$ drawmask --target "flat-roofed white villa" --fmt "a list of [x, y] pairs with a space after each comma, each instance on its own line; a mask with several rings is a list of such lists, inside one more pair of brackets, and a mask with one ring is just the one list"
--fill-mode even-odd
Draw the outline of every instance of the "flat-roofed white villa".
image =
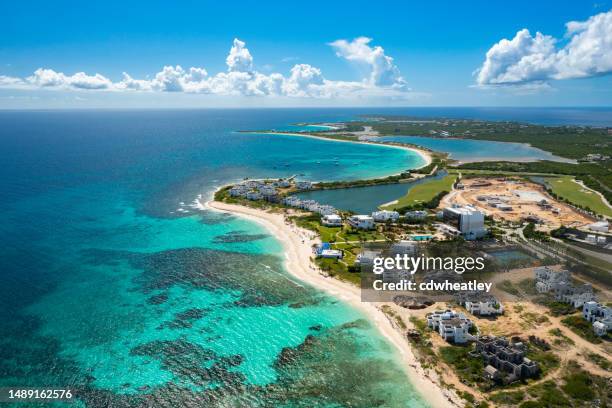
[[436, 311], [426, 315], [428, 326], [437, 331], [444, 340], [459, 344], [465, 343], [475, 338], [468, 333], [472, 325], [472, 321], [462, 313], [451, 310], [444, 311]]
[[380, 210], [382, 211], [378, 211], [372, 212], [372, 214], [371, 215], [375, 222], [385, 222], [389, 221], [396, 222], [399, 220], [400, 214], [396, 211]]
[[322, 225], [330, 227], [335, 227], [342, 226], [342, 219], [339, 215], [335, 214], [327, 214], [322, 217], [321, 220]]
[[362, 229], [373, 229], [375, 226], [374, 220], [371, 216], [367, 215], [354, 215], [348, 218], [349, 224], [355, 228]]

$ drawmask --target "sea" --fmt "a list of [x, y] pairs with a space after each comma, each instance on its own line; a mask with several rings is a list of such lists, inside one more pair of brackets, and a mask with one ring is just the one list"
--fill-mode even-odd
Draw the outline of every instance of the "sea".
[[[420, 166], [422, 159], [413, 152], [401, 149], [288, 136], [238, 133], [245, 129], [296, 129], [295, 123], [349, 120], [359, 113], [419, 114], [418, 109], [279, 109], [0, 111], [0, 125], [0, 387], [39, 387], [75, 390], [74, 401], [43, 406], [114, 407], [427, 407], [427, 403], [405, 375], [395, 350], [358, 311], [290, 276], [285, 269], [281, 244], [261, 226], [235, 216], [208, 210], [201, 205], [219, 186], [246, 178], [295, 176], [304, 180], [344, 180], [379, 177]], [[580, 123], [601, 125], [610, 119], [610, 111], [577, 109], [578, 113], [541, 110], [540, 124], [573, 116]], [[449, 115], [489, 115], [494, 119], [516, 116], [514, 111], [449, 110]], [[419, 112], [439, 116], [443, 108]]]

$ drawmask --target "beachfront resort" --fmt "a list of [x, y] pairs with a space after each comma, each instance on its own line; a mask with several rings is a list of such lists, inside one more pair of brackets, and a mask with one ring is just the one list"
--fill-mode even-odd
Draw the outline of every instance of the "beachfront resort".
[[[459, 399], [504, 406], [505, 399], [518, 399], [517, 385], [527, 391], [519, 397], [524, 401], [535, 400], [530, 395], [544, 385], [555, 389], [554, 381], [566, 382], [577, 376], [589, 375], [596, 390], [601, 390], [609, 376], [612, 324], [610, 288], [612, 264], [605, 254], [612, 249], [609, 205], [604, 195], [575, 180], [521, 164], [518, 171], [476, 169], [477, 165], [457, 163], [441, 152], [425, 151], [430, 157], [425, 168], [408, 170], [392, 178], [330, 183], [289, 178], [242, 181], [218, 190], [215, 200], [263, 210], [283, 218], [285, 224], [300, 230], [316, 273], [349, 285], [361, 285], [377, 258], [399, 254], [413, 257], [422, 255], [479, 256], [485, 259], [486, 273], [479, 275], [467, 273], [462, 276], [447, 270], [428, 270], [417, 276], [403, 270], [382, 272], [381, 281], [385, 283], [407, 281], [457, 282], [479, 277], [494, 283], [491, 292], [462, 291], [443, 298], [407, 293], [378, 299], [377, 308], [404, 337], [422, 367], [429, 367], [429, 375], [450, 387]], [[364, 143], [390, 143], [382, 140], [388, 120], [377, 118], [370, 126], [342, 123], [326, 131], [308, 132], [313, 137], [351, 139]], [[361, 211], [344, 208], [329, 200], [335, 190], [345, 197], [354, 194], [374, 204], [356, 203]], [[375, 204], [380, 190], [380, 199], [395, 187], [405, 195]], [[599, 166], [604, 165], [606, 159], [591, 155], [584, 159]], [[453, 135], [445, 130], [429, 136], [447, 138]], [[572, 394], [564, 391], [572, 404]]]

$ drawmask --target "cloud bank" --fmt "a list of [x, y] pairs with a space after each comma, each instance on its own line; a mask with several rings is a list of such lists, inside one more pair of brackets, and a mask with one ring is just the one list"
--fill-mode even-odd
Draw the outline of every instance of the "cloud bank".
[[0, 76], [0, 87], [18, 89], [96, 90], [122, 92], [177, 92], [222, 95], [251, 96], [279, 96], [305, 98], [326, 98], [352, 96], [381, 96], [402, 97], [407, 95], [409, 90], [398, 68], [380, 46], [370, 47], [370, 38], [360, 37], [352, 41], [338, 40], [330, 43], [338, 57], [365, 67], [368, 75], [360, 81], [339, 81], [326, 79], [320, 69], [308, 64], [295, 64], [286, 76], [279, 73], [264, 74], [255, 70], [253, 57], [243, 41], [235, 38], [226, 60], [227, 70], [211, 76], [206, 69], [201, 67], [193, 67], [186, 69], [180, 66], [165, 66], [150, 79], [136, 79], [124, 71], [122, 80], [116, 82], [98, 73], [91, 75], [81, 72], [69, 75], [46, 68], [39, 68], [30, 76], [23, 78]]
[[503, 39], [489, 49], [483, 64], [476, 72], [476, 83], [481, 87], [500, 86], [532, 86], [544, 85], [550, 80], [557, 80], [592, 77], [612, 73], [612, 11], [595, 15], [582, 22], [573, 21], [566, 24], [566, 31], [564, 42], [536, 31], [535, 37], [526, 29], [519, 30], [512, 40]]

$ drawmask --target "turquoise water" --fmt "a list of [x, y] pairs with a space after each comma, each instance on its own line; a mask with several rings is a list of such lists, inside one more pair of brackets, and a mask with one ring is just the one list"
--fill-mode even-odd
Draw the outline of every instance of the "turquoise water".
[[[397, 199], [405, 195], [414, 186], [431, 179], [429, 178], [406, 183], [384, 184], [363, 187], [359, 187], [343, 189], [318, 190], [303, 192], [295, 195], [303, 199], [311, 199], [323, 204], [331, 205], [337, 208], [351, 211], [362, 214], [367, 214], [377, 210], [379, 206]], [[443, 177], [445, 173], [441, 173], [433, 177], [435, 180]]]
[[292, 135], [272, 134], [245, 134], [245, 137], [257, 140], [264, 144], [281, 141], [288, 144], [287, 148], [292, 150], [279, 155], [272, 155], [273, 163], [271, 167], [273, 171], [282, 171], [286, 174], [296, 174], [301, 178], [312, 180], [345, 180], [375, 178], [383, 177], [423, 166], [426, 162], [420, 155], [411, 150], [403, 149], [391, 146], [344, 142]]
[[495, 261], [501, 265], [506, 266], [512, 265], [521, 264], [527, 265], [533, 263], [536, 259], [529, 254], [517, 249], [506, 249], [504, 250], [497, 250], [489, 252], [488, 251], [488, 255], [492, 256]]
[[462, 162], [496, 160], [521, 161], [551, 160], [552, 161], [571, 162], [571, 160], [556, 156], [551, 153], [535, 148], [525, 144], [477, 140], [444, 138], [436, 138], [416, 136], [386, 136], [380, 138], [385, 141], [391, 141], [422, 146], [435, 151], [450, 153], [451, 158]]
[[[280, 244], [259, 226], [232, 216], [197, 209], [190, 204], [200, 195], [206, 199], [217, 186], [246, 177], [277, 177], [300, 174], [299, 178], [335, 180], [395, 174], [415, 164], [414, 157], [401, 150], [299, 138], [234, 133], [242, 129], [269, 129], [305, 122], [322, 123], [345, 119], [359, 113], [372, 113], [372, 109], [282, 109], [268, 110], [85, 111], [0, 112], [0, 210], [4, 218], [0, 224], [0, 385], [77, 387], [81, 406], [95, 407], [186, 406], [227, 407], [417, 407], [425, 405], [395, 362], [396, 352], [355, 310], [293, 279], [283, 270]], [[387, 114], [424, 114], [468, 117], [517, 118], [526, 115], [533, 121], [609, 123], [609, 110], [538, 111], [412, 109], [376, 109]]]
[[[71, 387], [78, 390], [80, 406], [99, 407], [121, 406], [292, 407], [298, 406], [409, 407], [426, 405], [398, 367], [396, 352], [357, 311], [292, 278], [284, 269], [280, 243], [256, 224], [225, 214], [202, 210], [191, 203], [199, 196], [206, 199], [218, 185], [243, 178], [303, 174], [299, 178], [336, 180], [398, 172], [410, 166], [413, 157], [402, 150], [300, 138], [233, 133], [237, 129], [262, 128], [305, 121], [328, 121], [338, 117], [335, 111], [229, 111], [0, 112], [0, 187], [2, 254], [0, 258], [0, 385]], [[338, 158], [338, 163], [312, 163], [317, 156], [323, 160], [328, 154]], [[355, 169], [354, 161], [365, 162]]]
[[412, 238], [415, 241], [427, 241], [432, 239], [434, 237], [430, 235], [413, 235]]

